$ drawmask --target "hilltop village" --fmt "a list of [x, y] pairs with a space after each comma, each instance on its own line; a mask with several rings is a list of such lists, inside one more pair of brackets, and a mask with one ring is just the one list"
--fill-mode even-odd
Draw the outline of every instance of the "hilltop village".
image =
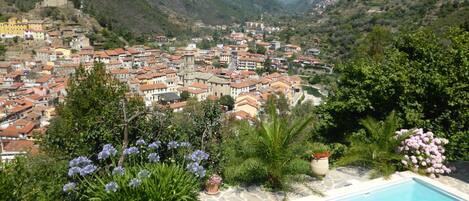
[[[246, 22], [244, 32], [233, 32], [223, 37], [229, 44], [218, 44], [214, 47], [207, 49], [198, 48], [196, 44], [201, 38], [195, 38], [186, 47], [171, 47], [167, 50], [143, 45], [128, 46], [114, 49], [106, 49], [97, 44], [93, 45], [87, 35], [91, 30], [78, 24], [63, 25], [50, 18], [32, 19], [25, 16], [9, 17], [6, 22], [0, 22], [0, 35], [4, 43], [9, 44], [3, 59], [0, 63], [0, 83], [2, 95], [0, 99], [0, 137], [3, 142], [4, 153], [19, 154], [26, 149], [33, 148], [34, 135], [43, 135], [55, 113], [56, 106], [64, 101], [67, 94], [68, 78], [80, 67], [89, 70], [96, 63], [103, 63], [107, 71], [120, 81], [128, 86], [131, 92], [141, 97], [148, 108], [160, 106], [169, 108], [176, 112], [185, 108], [188, 96], [200, 102], [207, 99], [216, 100], [227, 95], [234, 99], [234, 110], [225, 112], [239, 119], [255, 119], [269, 95], [282, 93], [291, 105], [311, 99], [316, 105], [320, 103], [320, 98], [304, 93], [301, 77], [289, 71], [289, 65], [295, 64], [301, 66], [319, 66], [323, 65], [317, 57], [319, 49], [303, 50], [298, 45], [282, 44], [278, 41], [264, 42], [265, 33], [278, 32], [278, 28], [265, 26], [262, 22]], [[68, 1], [47, 0], [39, 3], [36, 7], [68, 7]], [[161, 46], [178, 39], [158, 35], [153, 38]], [[303, 67], [303, 71], [312, 70]]]

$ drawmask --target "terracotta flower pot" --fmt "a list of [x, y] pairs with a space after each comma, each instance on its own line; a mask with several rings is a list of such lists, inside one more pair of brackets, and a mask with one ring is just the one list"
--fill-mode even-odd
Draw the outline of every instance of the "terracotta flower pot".
[[329, 165], [328, 158], [330, 154], [327, 152], [323, 153], [319, 153], [315, 154], [314, 153], [311, 161], [311, 169], [314, 175], [324, 176], [328, 173], [329, 169]]
[[207, 183], [206, 186], [206, 193], [210, 195], [215, 195], [219, 193], [219, 184], [213, 184]]

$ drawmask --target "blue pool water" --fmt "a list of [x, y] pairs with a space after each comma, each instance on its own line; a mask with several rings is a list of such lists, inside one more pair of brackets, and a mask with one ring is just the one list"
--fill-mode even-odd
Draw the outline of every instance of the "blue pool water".
[[411, 180], [401, 183], [374, 190], [372, 190], [368, 193], [362, 193], [358, 195], [353, 195], [350, 197], [339, 199], [337, 201], [456, 201], [460, 200], [428, 184], [426, 184], [416, 180]]

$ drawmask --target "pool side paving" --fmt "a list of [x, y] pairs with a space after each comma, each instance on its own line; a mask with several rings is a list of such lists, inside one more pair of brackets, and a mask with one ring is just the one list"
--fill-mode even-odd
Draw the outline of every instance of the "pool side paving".
[[[293, 190], [287, 194], [287, 200], [295, 200], [307, 197], [313, 200], [321, 198], [321, 195], [317, 193], [320, 192], [325, 193], [329, 191], [333, 192], [340, 188], [365, 182], [370, 180], [369, 177], [370, 172], [366, 169], [351, 167], [340, 167], [331, 169], [327, 176], [320, 180], [312, 177], [307, 177], [305, 181], [293, 184]], [[202, 192], [200, 194], [200, 200], [203, 201], [281, 201], [285, 199], [285, 194], [278, 192], [271, 192], [259, 186], [252, 186], [250, 187], [230, 187], [222, 189], [218, 195], [208, 195]], [[469, 162], [462, 162], [454, 164], [457, 169], [457, 171], [448, 176], [441, 176], [435, 180], [442, 184], [453, 188], [465, 194], [469, 195]]]

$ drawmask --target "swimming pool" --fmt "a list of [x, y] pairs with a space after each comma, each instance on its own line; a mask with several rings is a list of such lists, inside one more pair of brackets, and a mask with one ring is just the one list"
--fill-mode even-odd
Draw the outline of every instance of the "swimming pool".
[[323, 197], [312, 195], [295, 200], [297, 201], [469, 201], [469, 194], [466, 194], [450, 186], [441, 183], [433, 179], [413, 173], [409, 171], [404, 172], [397, 172], [387, 179], [379, 178], [363, 182], [357, 181], [348, 186], [332, 189], [323, 193]]
[[388, 186], [382, 188], [372, 189], [368, 192], [361, 193], [347, 197], [334, 199], [338, 201], [393, 201], [397, 200], [402, 201], [459, 201], [463, 199], [450, 194], [440, 189], [425, 182], [421, 181], [417, 179], [411, 179], [406, 181]]

